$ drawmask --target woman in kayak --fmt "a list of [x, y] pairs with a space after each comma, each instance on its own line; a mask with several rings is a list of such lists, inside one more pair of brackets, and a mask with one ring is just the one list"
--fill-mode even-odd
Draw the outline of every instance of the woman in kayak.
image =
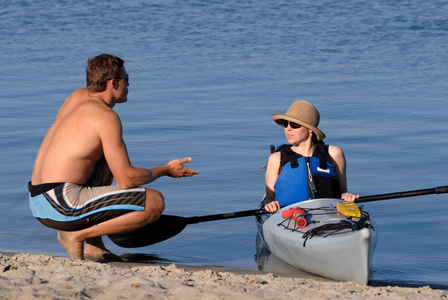
[[271, 213], [285, 206], [310, 199], [323, 198], [339, 198], [352, 202], [360, 196], [347, 192], [346, 169], [346, 162], [344, 154], [340, 147], [332, 145], [325, 145], [322, 140], [327, 136], [317, 128], [321, 116], [313, 105], [305, 101], [295, 101], [290, 107], [285, 114], [272, 114], [273, 120], [284, 129], [288, 144], [279, 147], [276, 152], [272, 153], [268, 160], [265, 177], [266, 185], [265, 209]]

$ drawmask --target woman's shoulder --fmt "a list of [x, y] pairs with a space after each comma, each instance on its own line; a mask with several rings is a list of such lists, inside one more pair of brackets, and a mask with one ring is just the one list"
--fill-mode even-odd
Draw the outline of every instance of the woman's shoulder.
[[338, 146], [334, 145], [328, 145], [328, 146], [329, 153], [331, 151], [335, 152], [340, 151], [338, 152], [342, 151], [342, 148]]
[[269, 160], [274, 159], [280, 159], [281, 155], [281, 152], [279, 151], [277, 151], [275, 152], [271, 154], [270, 153]]
[[343, 149], [338, 146], [332, 145], [328, 145], [328, 152], [331, 158], [332, 157], [334, 159], [345, 155], [344, 154]]
[[278, 165], [280, 163], [281, 157], [281, 152], [279, 151], [277, 151], [271, 154], [270, 155], [268, 159], [268, 165], [272, 165], [273, 164]]

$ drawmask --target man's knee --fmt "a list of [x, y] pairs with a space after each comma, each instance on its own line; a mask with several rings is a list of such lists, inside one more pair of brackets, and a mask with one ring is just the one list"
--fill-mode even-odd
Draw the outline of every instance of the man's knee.
[[164, 198], [163, 194], [156, 190], [146, 188], [146, 201], [145, 210], [154, 214], [158, 217], [161, 215], [165, 208], [165, 205]]

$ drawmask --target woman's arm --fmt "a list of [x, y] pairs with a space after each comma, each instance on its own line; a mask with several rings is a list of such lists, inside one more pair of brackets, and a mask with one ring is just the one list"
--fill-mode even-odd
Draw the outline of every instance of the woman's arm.
[[337, 146], [330, 145], [328, 150], [331, 161], [330, 162], [333, 166], [339, 179], [341, 195], [341, 199], [352, 202], [359, 198], [359, 194], [355, 195], [348, 192], [347, 188], [346, 167], [346, 161], [345, 156], [342, 149]]
[[278, 201], [275, 201], [275, 191], [274, 187], [278, 176], [278, 172], [280, 164], [281, 152], [276, 152], [271, 154], [268, 160], [267, 167], [266, 165], [265, 180], [266, 186], [265, 209], [270, 212], [273, 212], [280, 209], [280, 205]]

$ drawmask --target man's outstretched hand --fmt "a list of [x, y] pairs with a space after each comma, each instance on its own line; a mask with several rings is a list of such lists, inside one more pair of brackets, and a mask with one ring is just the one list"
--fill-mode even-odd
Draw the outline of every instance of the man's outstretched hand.
[[191, 177], [191, 176], [199, 174], [199, 172], [188, 168], [183, 165], [184, 163], [188, 163], [192, 160], [190, 156], [186, 158], [180, 159], [176, 159], [172, 160], [166, 164], [167, 170], [167, 176], [175, 178], [186, 177]]

